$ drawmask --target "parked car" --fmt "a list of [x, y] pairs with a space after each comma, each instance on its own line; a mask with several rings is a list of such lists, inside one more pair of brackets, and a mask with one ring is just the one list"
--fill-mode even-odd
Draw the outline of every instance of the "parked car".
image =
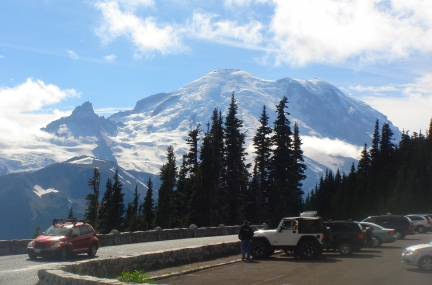
[[432, 227], [431, 218], [426, 214], [410, 214], [406, 216], [408, 217], [413, 221], [414, 225], [414, 230], [419, 233], [425, 233], [429, 231], [432, 231]]
[[327, 221], [323, 224], [331, 229], [332, 236], [332, 240], [330, 244], [326, 249], [331, 249], [338, 250], [341, 255], [348, 255], [357, 250], [359, 250], [367, 245], [367, 243], [371, 242], [372, 236], [371, 234], [368, 240], [366, 232], [358, 222], [350, 221]]
[[72, 219], [54, 219], [52, 225], [42, 234], [28, 244], [27, 248], [27, 252], [30, 259], [35, 259], [38, 257], [58, 257], [63, 260], [67, 259], [70, 255], [75, 254], [86, 253], [90, 256], [95, 256], [100, 245], [99, 241], [93, 228], [91, 225], [82, 220]]
[[377, 224], [385, 228], [394, 229], [395, 231], [395, 235], [400, 239], [404, 239], [408, 235], [415, 235], [413, 223], [410, 218], [402, 215], [382, 215], [380, 216], [370, 216], [360, 222], [368, 222]]
[[389, 229], [373, 223], [365, 222], [360, 222], [360, 223], [364, 229], [365, 228], [370, 227], [372, 231], [373, 236], [372, 238], [372, 242], [368, 245], [374, 247], [381, 246], [382, 243], [390, 243], [394, 242], [399, 239], [398, 238], [395, 234], [395, 230], [393, 229]]
[[428, 271], [432, 271], [432, 241], [425, 244], [420, 244], [408, 247], [403, 250], [402, 255], [402, 262], [408, 265], [416, 266], [423, 270]]

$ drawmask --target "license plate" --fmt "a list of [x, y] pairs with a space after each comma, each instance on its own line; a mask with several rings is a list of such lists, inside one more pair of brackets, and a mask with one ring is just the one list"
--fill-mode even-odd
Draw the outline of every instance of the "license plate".
[[34, 249], [34, 253], [40, 253], [41, 251], [41, 249]]

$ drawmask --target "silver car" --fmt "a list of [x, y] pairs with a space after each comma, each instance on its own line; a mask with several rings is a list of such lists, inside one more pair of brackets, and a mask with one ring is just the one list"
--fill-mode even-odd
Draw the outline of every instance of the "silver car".
[[432, 241], [425, 244], [420, 244], [408, 247], [403, 250], [402, 255], [402, 262], [408, 265], [416, 266], [423, 270], [428, 271], [432, 271]]
[[373, 237], [370, 246], [375, 247], [379, 246], [383, 243], [390, 243], [394, 242], [398, 239], [396, 235], [395, 236], [395, 231], [396, 230], [392, 229], [385, 228], [376, 224], [368, 222], [360, 222], [363, 228], [370, 227], [372, 231]]
[[414, 228], [416, 232], [421, 233], [425, 233], [429, 231], [432, 231], [432, 225], [431, 218], [426, 214], [410, 214], [406, 216], [408, 217], [412, 220], [414, 224]]

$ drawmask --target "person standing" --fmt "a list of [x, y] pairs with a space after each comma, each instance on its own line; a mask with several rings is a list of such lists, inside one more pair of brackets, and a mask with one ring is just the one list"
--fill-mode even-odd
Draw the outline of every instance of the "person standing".
[[250, 260], [251, 250], [251, 246], [252, 240], [254, 233], [247, 220], [245, 220], [244, 223], [240, 229], [240, 231], [238, 237], [241, 241], [241, 248], [242, 260]]

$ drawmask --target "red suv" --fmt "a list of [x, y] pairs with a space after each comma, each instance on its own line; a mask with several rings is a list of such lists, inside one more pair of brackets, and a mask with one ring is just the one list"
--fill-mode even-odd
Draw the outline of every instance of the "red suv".
[[45, 257], [56, 256], [63, 260], [67, 259], [72, 254], [86, 253], [90, 256], [95, 256], [100, 245], [99, 241], [93, 228], [91, 225], [82, 220], [74, 219], [54, 219], [53, 224], [41, 235], [29, 243], [27, 247], [28, 256], [32, 259], [36, 259], [38, 257]]

